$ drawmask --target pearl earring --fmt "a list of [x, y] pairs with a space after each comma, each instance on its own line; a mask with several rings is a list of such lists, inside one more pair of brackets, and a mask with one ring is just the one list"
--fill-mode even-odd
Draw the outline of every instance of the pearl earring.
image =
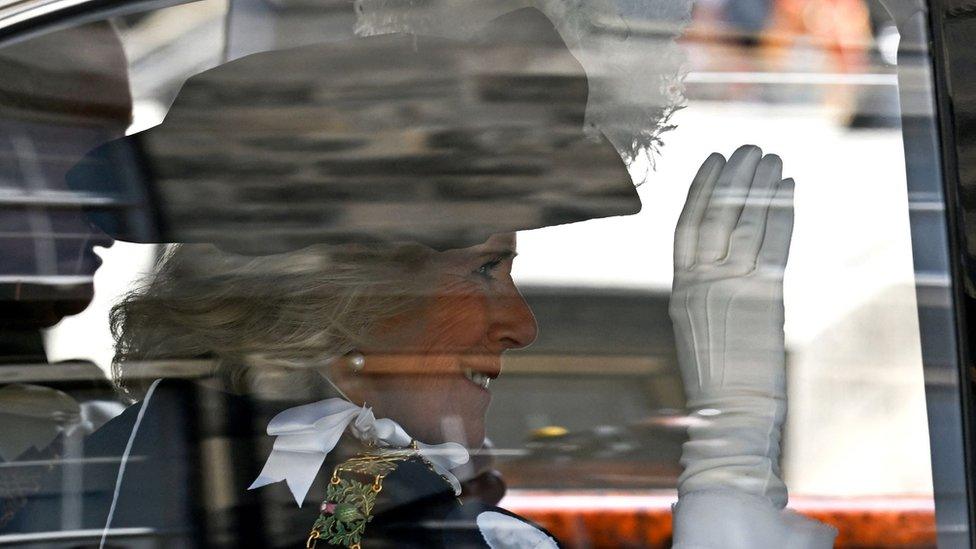
[[365, 367], [366, 361], [365, 357], [362, 353], [356, 352], [351, 352], [347, 357], [350, 368], [354, 373], [358, 373], [362, 371]]

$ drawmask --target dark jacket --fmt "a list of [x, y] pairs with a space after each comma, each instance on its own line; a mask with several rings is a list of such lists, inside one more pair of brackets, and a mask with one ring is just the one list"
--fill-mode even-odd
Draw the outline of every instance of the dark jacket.
[[[260, 401], [207, 388], [187, 381], [166, 380], [157, 384], [149, 399], [136, 403], [86, 439], [83, 464], [58, 463], [44, 474], [43, 487], [6, 527], [7, 532], [61, 532], [65, 475], [81, 476], [82, 529], [90, 532], [64, 543], [44, 546], [77, 547], [82, 538], [95, 545], [111, 513], [107, 547], [133, 546], [138, 539], [166, 540], [180, 547], [304, 547], [315, 522], [334, 466], [363, 448], [346, 448], [329, 455], [300, 509], [283, 482], [247, 491], [269, 455], [273, 441], [264, 431], [271, 418], [281, 410], [304, 403]], [[385, 480], [362, 543], [364, 548], [401, 547], [487, 547], [474, 519], [486, 509], [510, 514], [485, 503], [461, 503], [447, 482], [417, 458], [402, 462]], [[329, 546], [321, 539], [317, 547]]]

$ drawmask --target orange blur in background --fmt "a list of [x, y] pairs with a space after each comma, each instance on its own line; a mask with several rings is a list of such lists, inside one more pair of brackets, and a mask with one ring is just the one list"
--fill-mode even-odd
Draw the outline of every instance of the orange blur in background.
[[[540, 491], [524, 492], [512, 492], [501, 504], [514, 512], [531, 519], [547, 529], [567, 547], [600, 549], [643, 548], [671, 548], [671, 504], [676, 501], [676, 495], [639, 495], [624, 493], [556, 493]], [[936, 525], [932, 499], [924, 497], [845, 498], [807, 498], [800, 496], [791, 498], [790, 508], [808, 516], [832, 525], [839, 530], [835, 548], [880, 548], [889, 547], [936, 548]]]

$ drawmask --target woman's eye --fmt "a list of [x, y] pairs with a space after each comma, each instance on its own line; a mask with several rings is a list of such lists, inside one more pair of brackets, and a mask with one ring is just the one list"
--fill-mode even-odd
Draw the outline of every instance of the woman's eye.
[[501, 259], [495, 259], [481, 265], [474, 273], [478, 275], [487, 279], [492, 279], [495, 277], [493, 275], [495, 270], [501, 262]]

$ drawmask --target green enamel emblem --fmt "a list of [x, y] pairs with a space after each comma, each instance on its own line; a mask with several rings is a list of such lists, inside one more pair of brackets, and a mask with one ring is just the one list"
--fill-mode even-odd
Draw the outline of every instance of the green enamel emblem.
[[313, 529], [318, 530], [320, 538], [330, 544], [348, 547], [359, 544], [365, 531], [366, 526], [372, 518], [372, 510], [375, 504], [377, 493], [370, 484], [366, 484], [350, 479], [340, 479], [337, 484], [329, 484], [326, 491], [326, 500], [335, 504], [331, 512], [322, 512], [314, 524]]
[[348, 504], [339, 504], [336, 508], [333, 514], [335, 516], [336, 520], [345, 523], [350, 524], [364, 518], [355, 506]]

